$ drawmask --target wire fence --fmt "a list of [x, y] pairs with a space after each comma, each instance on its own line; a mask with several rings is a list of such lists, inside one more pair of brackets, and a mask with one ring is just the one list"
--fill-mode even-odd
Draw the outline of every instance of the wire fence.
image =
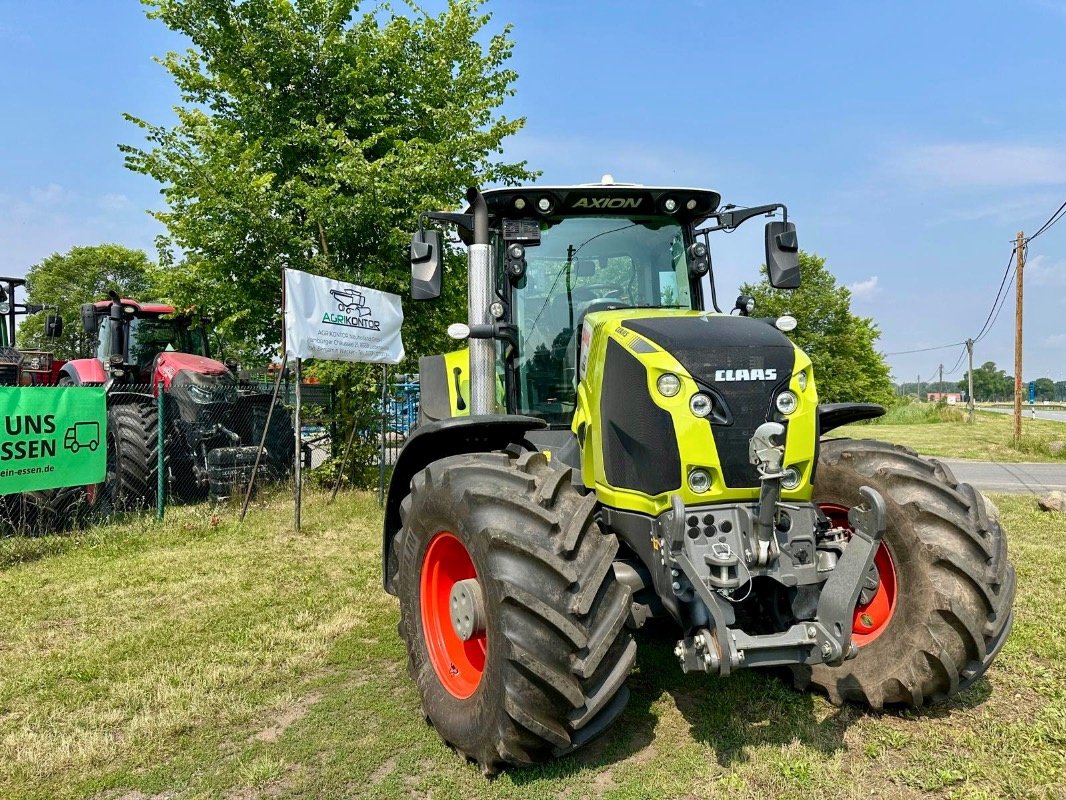
[[40, 535], [131, 514], [162, 518], [175, 505], [210, 503], [217, 514], [238, 514], [246, 497], [293, 491], [296, 457], [300, 458], [304, 486], [333, 490], [356, 488], [376, 489], [381, 499], [400, 450], [416, 424], [419, 394], [416, 376], [390, 374], [383, 368], [367, 391], [342, 396], [334, 386], [320, 383], [301, 383], [302, 415], [299, 438], [295, 430], [296, 385], [290, 374], [241, 379], [179, 372], [167, 383], [112, 385], [107, 391], [106, 476], [104, 483], [0, 496], [0, 535]]

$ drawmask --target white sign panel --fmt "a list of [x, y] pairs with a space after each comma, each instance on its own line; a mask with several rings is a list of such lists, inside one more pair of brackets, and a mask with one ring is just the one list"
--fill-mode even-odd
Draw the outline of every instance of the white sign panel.
[[287, 268], [284, 272], [285, 292], [284, 322], [287, 351], [291, 357], [396, 364], [403, 360], [404, 354], [400, 331], [403, 318], [400, 296]]

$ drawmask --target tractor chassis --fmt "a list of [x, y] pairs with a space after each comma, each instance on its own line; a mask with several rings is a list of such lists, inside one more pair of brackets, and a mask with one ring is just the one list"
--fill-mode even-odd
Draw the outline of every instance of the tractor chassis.
[[[851, 510], [851, 532], [829, 526], [813, 504], [785, 503], [777, 504], [776, 537], [766, 564], [753, 564], [759, 539], [755, 532], [758, 503], [684, 506], [679, 495], [673, 495], [672, 509], [654, 518], [603, 507], [600, 522], [629, 545], [644, 563], [653, 586], [645, 587], [639, 570], [621, 568], [638, 599], [640, 589], [652, 588], [662, 604], [689, 634], [678, 642], [675, 652], [684, 671], [705, 671], [725, 676], [742, 667], [828, 663], [837, 665], [857, 652], [852, 640], [852, 615], [862, 592], [877, 590], [870, 582], [874, 557], [887, 525], [883, 498], [874, 490], [863, 487], [865, 505]], [[794, 623], [781, 632], [752, 635], [736, 626], [735, 604], [745, 599], [754, 579], [764, 576], [797, 590], [793, 602]], [[633, 608], [639, 624], [646, 615], [638, 600]], [[739, 586], [742, 596], [733, 597]]]

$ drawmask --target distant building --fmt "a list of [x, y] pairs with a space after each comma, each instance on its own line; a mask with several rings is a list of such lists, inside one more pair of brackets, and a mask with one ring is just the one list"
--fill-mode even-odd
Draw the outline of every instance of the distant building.
[[927, 396], [928, 402], [945, 402], [949, 405], [962, 404], [962, 394], [958, 392], [928, 392]]

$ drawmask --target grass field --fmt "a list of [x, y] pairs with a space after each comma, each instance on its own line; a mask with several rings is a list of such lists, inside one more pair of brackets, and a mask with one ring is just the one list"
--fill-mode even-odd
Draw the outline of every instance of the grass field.
[[200, 509], [175, 509], [163, 526], [147, 522], [99, 528], [79, 536], [0, 541], [0, 797], [117, 800], [385, 797], [459, 798], [828, 797], [1062, 798], [1066, 793], [1066, 562], [1062, 545], [1062, 518], [1039, 514], [1031, 497], [998, 497], [1019, 576], [1017, 618], [1012, 636], [986, 678], [944, 708], [874, 714], [794, 692], [773, 677], [746, 672], [725, 680], [682, 675], [672, 655], [671, 634], [643, 635], [630, 705], [617, 728], [580, 754], [541, 768], [512, 770], [491, 782], [448, 750], [423, 722], [396, 631], [397, 603], [380, 589], [380, 513], [372, 496], [354, 493], [329, 506], [317, 495], [306, 503], [303, 534], [290, 531], [290, 505], [280, 499], [252, 512], [243, 528]]
[[1023, 419], [1022, 437], [1019, 449], [1013, 448], [1013, 421], [1010, 416], [988, 412], [975, 414], [975, 424], [969, 425], [961, 413], [946, 416], [949, 421], [931, 422], [910, 422], [906, 412], [919, 406], [903, 406], [900, 414], [892, 414], [886, 423], [858, 423], [834, 430], [830, 435], [854, 438], [875, 438], [909, 446], [923, 454], [940, 457], [1011, 462], [1037, 462], [1066, 463], [1066, 450], [1056, 455], [1049, 449], [1052, 442], [1066, 442], [1066, 423], [1045, 420]]

